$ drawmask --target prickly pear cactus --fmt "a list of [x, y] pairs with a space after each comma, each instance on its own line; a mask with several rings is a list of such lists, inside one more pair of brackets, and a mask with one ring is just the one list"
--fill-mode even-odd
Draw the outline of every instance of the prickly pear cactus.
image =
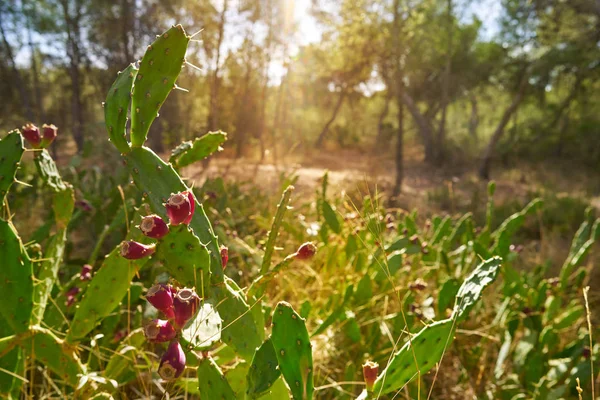
[[452, 343], [455, 329], [455, 321], [451, 319], [447, 319], [442, 321], [438, 321], [424, 328], [414, 336], [395, 354], [386, 368], [378, 377], [375, 383], [372, 391], [374, 395], [384, 394], [399, 390], [412, 380], [426, 373], [440, 361], [447, 347]]
[[278, 366], [278, 359], [270, 337], [257, 349], [252, 360], [250, 368], [247, 375], [247, 397], [251, 399], [257, 399], [270, 390], [273, 385], [282, 374]]
[[294, 399], [297, 400], [305, 400], [312, 399], [314, 390], [313, 381], [313, 372], [312, 347], [304, 319], [294, 311], [290, 304], [281, 301], [276, 307], [273, 314], [272, 330], [271, 339], [282, 375], [286, 381]]
[[495, 281], [502, 261], [501, 257], [493, 257], [481, 263], [463, 283], [459, 289], [456, 297], [456, 301], [452, 317], [459, 322], [465, 320], [468, 314], [480, 298], [484, 289]]
[[0, 219], [0, 258], [2, 261], [2, 265], [0, 269], [0, 280], [3, 284], [3, 296], [4, 300], [0, 303], [0, 313], [12, 330], [16, 333], [27, 331], [33, 308], [33, 270], [32, 263], [12, 223]]
[[5, 198], [11, 186], [15, 180], [16, 173], [22, 156], [24, 151], [23, 143], [23, 139], [18, 130], [13, 130], [0, 140], [0, 204], [4, 204]]
[[148, 48], [140, 63], [140, 68], [135, 79], [135, 84], [133, 90], [131, 112], [131, 143], [133, 147], [141, 147], [146, 140], [149, 128], [156, 117], [161, 106], [172, 89], [185, 61], [185, 55], [190, 38], [185, 32], [181, 24], [173, 27], [158, 37]]
[[117, 78], [111, 87], [108, 93], [104, 104], [105, 122], [107, 130], [109, 133], [110, 140], [121, 153], [126, 153], [131, 149], [126, 138], [126, 127], [128, 112], [131, 100], [131, 93], [138, 70], [134, 64], [130, 64], [127, 68], [120, 72]]
[[219, 368], [211, 358], [202, 358], [199, 363], [197, 372], [199, 385], [200, 397], [204, 399], [212, 399], [235, 400], [236, 398], [235, 393]]

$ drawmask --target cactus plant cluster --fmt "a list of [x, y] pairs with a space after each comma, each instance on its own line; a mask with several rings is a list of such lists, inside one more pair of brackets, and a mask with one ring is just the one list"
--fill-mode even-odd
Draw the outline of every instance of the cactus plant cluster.
[[[383, 398], [429, 382], [426, 373], [440, 367], [448, 351], [465, 339], [458, 328], [479, 324], [468, 315], [485, 311], [484, 290], [495, 284], [503, 305], [491, 307], [495, 326], [503, 339], [494, 375], [507, 386], [495, 392], [508, 399], [517, 394], [508, 387], [519, 387], [544, 400], [565, 394], [594, 349], [585, 346], [585, 334], [566, 347], [558, 347], [561, 333], [584, 316], [581, 305], [560, 295], [559, 290], [581, 287], [588, 272], [583, 260], [600, 235], [600, 222], [587, 215], [574, 240], [558, 279], [546, 279], [544, 268], [520, 275], [512, 265], [519, 254], [514, 242], [516, 233], [542, 204], [536, 199], [494, 229], [492, 225], [494, 185], [490, 185], [486, 224], [480, 232], [474, 228], [474, 216], [434, 217], [420, 229], [416, 213], [384, 214], [371, 197], [365, 199], [360, 217], [350, 212], [339, 218], [345, 204], [327, 199], [327, 174], [316, 201], [317, 222], [298, 218], [299, 230], [288, 223], [293, 181], [287, 183], [260, 251], [239, 237], [222, 245], [220, 238], [228, 237], [225, 220], [213, 228], [201, 199], [179, 174], [178, 170], [219, 150], [227, 135], [215, 131], [175, 148], [168, 163], [144, 145], [151, 126], [184, 65], [190, 38], [179, 24], [164, 32], [148, 47], [138, 67], [132, 63], [120, 73], [107, 94], [104, 111], [109, 140], [117, 148], [138, 192], [139, 204], [125, 200], [115, 224], [127, 226], [124, 240], [98, 262], [102, 240], [114, 229], [107, 225], [88, 263], [79, 262], [71, 279], [61, 280], [68, 231], [76, 204], [72, 185], [64, 181], [46, 149], [58, 132], [53, 125], [44, 125], [41, 131], [30, 123], [0, 139], [0, 191], [3, 208], [0, 223], [0, 280], [5, 298], [0, 304], [0, 395], [10, 398], [18, 398], [27, 364], [42, 363], [69, 398], [109, 398], [145, 371], [153, 379], [169, 381], [168, 388], [183, 387], [205, 399], [310, 399], [316, 396], [315, 380], [321, 376], [313, 349], [324, 339], [347, 346], [347, 381], [354, 381], [362, 366], [365, 389], [356, 391], [360, 398]], [[24, 243], [13, 224], [7, 198], [24, 152], [23, 138], [32, 145], [37, 173], [52, 198], [52, 229], [41, 243]], [[321, 308], [313, 297], [296, 306], [283, 300], [271, 305], [269, 296], [302, 265], [314, 273], [315, 264], [323, 270], [333, 271], [335, 292]], [[245, 256], [256, 272], [242, 285], [226, 275]], [[286, 230], [296, 245], [310, 238], [279, 261], [274, 255], [281, 231]], [[393, 312], [372, 322], [372, 313], [365, 319], [365, 312], [381, 305], [392, 291], [398, 301]], [[403, 340], [389, 347], [382, 337], [384, 333]], [[508, 362], [516, 366], [516, 374], [504, 374]], [[395, 284], [399, 275], [405, 276], [405, 288]], [[262, 222], [260, 232], [268, 230], [268, 222]], [[99, 350], [109, 346], [110, 357]], [[157, 353], [144, 350], [167, 347]], [[146, 289], [143, 282], [158, 282]]]

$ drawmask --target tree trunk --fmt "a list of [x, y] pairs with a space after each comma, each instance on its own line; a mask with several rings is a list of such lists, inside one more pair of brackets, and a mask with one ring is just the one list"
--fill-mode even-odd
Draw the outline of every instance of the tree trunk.
[[505, 111], [484, 152], [480, 166], [479, 175], [482, 179], [488, 180], [490, 175], [491, 161], [494, 151], [496, 145], [505, 131], [505, 128], [509, 121], [512, 115], [517, 109], [524, 97], [525, 91], [527, 87], [528, 73], [524, 73], [517, 92], [511, 104]]
[[436, 147], [435, 162], [439, 165], [443, 163], [445, 156], [446, 126], [447, 109], [449, 101], [449, 89], [451, 69], [452, 47], [452, 0], [447, 0], [447, 27], [448, 45], [446, 57], [446, 61], [442, 91], [442, 114], [438, 131]]
[[[45, 121], [45, 116], [43, 102], [40, 85], [37, 59], [36, 58], [36, 48], [33, 42], [32, 35], [31, 21], [32, 15], [27, 15], [27, 36], [29, 49], [31, 53], [31, 72], [33, 76], [33, 85], [35, 96], [34, 102], [36, 106], [38, 122]], [[33, 13], [33, 9], [29, 12]]]
[[218, 129], [218, 99], [220, 86], [219, 73], [220, 67], [221, 49], [224, 36], [224, 28], [226, 21], [226, 14], [228, 6], [228, 0], [223, 0], [223, 9], [220, 17], [218, 39], [216, 49], [216, 57], [214, 70], [210, 82], [210, 92], [209, 111], [207, 124], [209, 131], [214, 131]]
[[80, 70], [81, 54], [79, 46], [80, 37], [80, 29], [79, 25], [81, 16], [81, 6], [78, 0], [75, 1], [75, 14], [72, 18], [69, 11], [68, 0], [61, 0], [66, 27], [67, 35], [67, 52], [69, 59], [69, 74], [71, 79], [72, 97], [72, 134], [76, 144], [78, 152], [82, 152], [84, 144], [84, 135], [83, 130], [84, 124], [83, 107], [81, 97], [81, 77]]
[[422, 139], [425, 150], [425, 161], [429, 163], [434, 161], [434, 156], [433, 129], [429, 123], [420, 112], [417, 106], [409, 94], [404, 91], [401, 93], [403, 106], [404, 104], [412, 116], [417, 126]]
[[401, 193], [404, 174], [403, 161], [403, 138], [404, 134], [403, 117], [403, 103], [404, 87], [402, 66], [401, 59], [402, 52], [400, 38], [400, 0], [394, 0], [393, 34], [395, 71], [395, 92], [398, 109], [397, 118], [398, 125], [395, 162], [396, 166], [396, 173], [395, 182], [392, 195], [392, 198], [395, 198]]
[[471, 136], [475, 143], [478, 143], [478, 139], [477, 130], [479, 122], [478, 109], [477, 100], [474, 94], [470, 95], [471, 110], [471, 114], [468, 127], [470, 136]]
[[29, 95], [25, 86], [25, 83], [19, 71], [13, 56], [12, 49], [7, 39], [2, 22], [3, 18], [2, 14], [2, 10], [0, 7], [0, 33], [2, 37], [3, 44], [5, 48], [6, 54], [11, 68], [15, 85], [19, 92], [24, 109], [24, 113], [26, 117], [29, 121], [33, 121], [34, 117]]
[[132, 60], [132, 56], [131, 52], [130, 47], [129, 31], [131, 26], [130, 15], [130, 7], [129, 0], [121, 0], [122, 27], [121, 33], [124, 59], [123, 62], [123, 66], [128, 65]]
[[331, 126], [335, 120], [340, 109], [346, 96], [346, 92], [343, 88], [339, 94], [338, 100], [335, 107], [332, 115], [325, 125], [318, 138], [315, 144], [315, 147], [321, 147], [323, 144], [326, 136]]
[[384, 142], [383, 144], [384, 134], [384, 122], [389, 112], [389, 108], [391, 100], [393, 96], [393, 88], [390, 86], [388, 86], [388, 91], [385, 98], [384, 107], [378, 118], [378, 129], [377, 134], [373, 148], [373, 151], [376, 152], [383, 148]]

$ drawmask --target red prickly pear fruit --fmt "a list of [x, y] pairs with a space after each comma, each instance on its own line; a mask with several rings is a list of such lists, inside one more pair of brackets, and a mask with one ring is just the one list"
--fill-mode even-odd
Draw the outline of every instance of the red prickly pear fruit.
[[167, 350], [163, 355], [158, 369], [158, 373], [162, 379], [167, 380], [175, 379], [181, 375], [185, 369], [186, 359], [184, 351], [177, 340], [171, 342]]
[[80, 291], [80, 287], [74, 286], [66, 292], [66, 297], [67, 299], [65, 303], [66, 306], [69, 307], [75, 302], [77, 295]]
[[366, 384], [367, 391], [371, 392], [373, 388], [375, 382], [377, 378], [379, 367], [377, 363], [371, 361], [367, 361], [363, 366], [363, 374], [364, 380]]
[[169, 230], [168, 226], [162, 218], [157, 215], [148, 215], [143, 218], [139, 226], [140, 229], [145, 236], [157, 239], [161, 238], [168, 234]]
[[198, 309], [200, 302], [200, 298], [193, 289], [184, 288], [178, 290], [173, 300], [174, 311], [175, 315], [175, 323], [180, 329], [184, 327], [187, 322], [193, 317]]
[[92, 276], [91, 272], [92, 272], [93, 267], [91, 265], [87, 264], [86, 264], [84, 265], [83, 266], [80, 275], [80, 280], [82, 281], [86, 281], [91, 280]]
[[190, 216], [192, 212], [191, 204], [189, 198], [188, 194], [185, 192], [180, 193], [172, 194], [167, 201], [166, 205], [166, 211], [170, 221], [170, 224], [174, 226], [184, 223]]
[[123, 257], [127, 259], [140, 259], [149, 256], [154, 253], [155, 249], [155, 245], [146, 245], [133, 241], [122, 241], [120, 252]]
[[188, 216], [183, 222], [184, 224], [189, 225], [193, 216], [195, 209], [195, 199], [193, 194], [191, 190], [189, 190], [188, 192], [187, 190], [188, 199], [190, 203], [190, 211]]
[[316, 253], [317, 249], [315, 245], [311, 242], [307, 242], [301, 245], [296, 253], [296, 258], [300, 260], [306, 260], [312, 258]]
[[86, 212], [90, 212], [93, 211], [93, 208], [91, 204], [86, 200], [79, 200], [75, 202], [75, 206]]
[[149, 289], [146, 298], [152, 305], [160, 311], [164, 313], [169, 319], [174, 319], [173, 298], [173, 290], [170, 285], [160, 284], [156, 284]]
[[51, 124], [50, 125], [44, 124], [42, 127], [42, 138], [40, 147], [45, 148], [49, 146], [55, 139], [57, 136], [57, 128], [55, 125]]
[[144, 333], [148, 341], [155, 343], [163, 342], [167, 342], [172, 340], [176, 337], [177, 333], [171, 324], [167, 320], [154, 319], [145, 325], [144, 329]]
[[22, 127], [22, 134], [25, 139], [29, 142], [32, 147], [37, 148], [40, 146], [42, 140], [40, 132], [38, 127], [31, 123], [29, 123]]
[[221, 246], [220, 251], [220, 253], [222, 264], [223, 271], [226, 267], [228, 262], [228, 248], [224, 246]]

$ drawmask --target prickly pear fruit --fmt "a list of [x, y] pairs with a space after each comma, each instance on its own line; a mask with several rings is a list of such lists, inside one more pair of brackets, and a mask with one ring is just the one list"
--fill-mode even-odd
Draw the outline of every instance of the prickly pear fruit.
[[317, 249], [315, 245], [311, 242], [308, 242], [301, 245], [296, 253], [296, 259], [302, 260], [306, 260], [312, 258], [316, 253]]
[[170, 344], [167, 350], [163, 355], [159, 366], [158, 373], [163, 380], [171, 380], [180, 376], [184, 372], [186, 361], [186, 356], [179, 342], [175, 340], [170, 343]]
[[184, 288], [178, 290], [173, 300], [173, 304], [175, 316], [175, 322], [179, 328], [183, 328], [187, 322], [193, 317], [198, 309], [200, 303], [200, 299], [193, 289]]
[[149, 342], [166, 342], [170, 341], [176, 337], [177, 333], [171, 324], [167, 320], [154, 319], [147, 324], [144, 328], [144, 333]]
[[367, 390], [367, 391], [371, 392], [378, 375], [379, 367], [377, 363], [371, 361], [367, 361], [363, 366], [363, 375]]
[[221, 258], [222, 268], [225, 269], [227, 265], [228, 261], [228, 248], [224, 246], [221, 246], [220, 250], [220, 254]]
[[191, 219], [193, 215], [193, 210], [188, 193], [184, 192], [179, 192], [181, 193], [172, 194], [167, 201], [165, 205], [167, 214], [170, 220], [170, 224], [174, 226], [179, 225], [183, 223], [187, 224]]
[[31, 123], [29, 123], [22, 127], [21, 132], [23, 136], [29, 143], [33, 148], [38, 148], [42, 141], [40, 132], [38, 127]]
[[147, 293], [146, 298], [152, 305], [160, 311], [164, 313], [169, 319], [174, 319], [175, 316], [173, 306], [173, 288], [169, 285], [161, 284], [157, 284], [150, 288]]
[[80, 275], [80, 280], [82, 281], [86, 281], [91, 280], [92, 276], [91, 272], [92, 272], [93, 267], [91, 265], [87, 264], [86, 264], [84, 265], [83, 266]]
[[40, 147], [45, 148], [49, 146], [55, 139], [57, 136], [57, 127], [53, 124], [49, 124], [51, 125], [44, 124], [42, 127], [42, 136], [41, 143]]
[[155, 249], [155, 245], [146, 245], [133, 241], [122, 241], [121, 246], [120, 253], [122, 257], [133, 260], [136, 259], [140, 259], [149, 256], [154, 253]]
[[183, 223], [187, 225], [190, 223], [194, 213], [195, 209], [195, 204], [196, 202], [193, 194], [191, 190], [184, 193], [188, 193], [187, 194], [190, 205], [190, 212], [188, 216], [184, 221]]
[[66, 292], [66, 297], [67, 299], [65, 303], [66, 306], [69, 307], [75, 302], [77, 295], [80, 291], [79, 287], [74, 286]]
[[142, 232], [145, 236], [157, 239], [164, 237], [169, 232], [169, 228], [163, 219], [157, 215], [154, 214], [143, 217], [139, 227]]

